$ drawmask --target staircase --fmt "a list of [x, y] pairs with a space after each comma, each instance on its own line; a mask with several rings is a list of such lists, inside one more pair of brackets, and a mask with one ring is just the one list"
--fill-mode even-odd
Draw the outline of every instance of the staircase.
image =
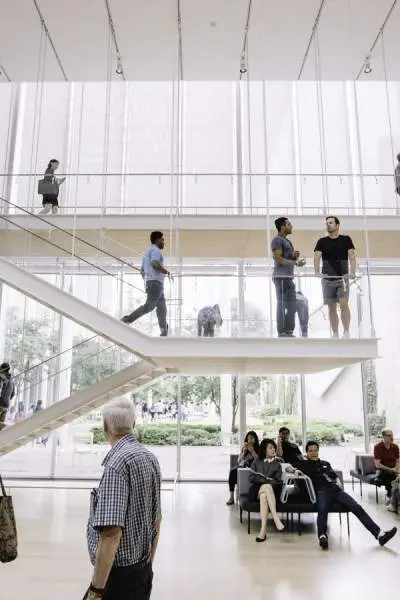
[[0, 457], [22, 446], [39, 437], [45, 436], [54, 430], [70, 422], [103, 405], [112, 399], [142, 387], [165, 375], [167, 371], [144, 361], [140, 361], [128, 367], [96, 384], [56, 403], [42, 411], [36, 413], [32, 417], [8, 427], [0, 432]]

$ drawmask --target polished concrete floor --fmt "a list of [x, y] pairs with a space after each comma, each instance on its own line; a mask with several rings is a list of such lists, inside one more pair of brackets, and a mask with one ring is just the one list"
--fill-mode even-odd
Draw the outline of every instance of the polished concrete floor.
[[[163, 495], [164, 518], [160, 545], [155, 564], [154, 600], [221, 598], [244, 600], [345, 600], [352, 597], [368, 600], [394, 593], [398, 588], [398, 570], [400, 562], [400, 535], [386, 548], [381, 548], [355, 519], [351, 517], [351, 539], [347, 537], [346, 527], [340, 528], [337, 515], [331, 518], [331, 548], [329, 552], [320, 552], [315, 540], [314, 517], [310, 516], [304, 522], [305, 530], [302, 536], [289, 532], [277, 533], [271, 523], [269, 527], [270, 535], [265, 544], [254, 543], [259, 521], [255, 516], [250, 537], [244, 525], [240, 525], [236, 507], [225, 507], [226, 489], [221, 485], [179, 484], [175, 490], [167, 485]], [[33, 489], [17, 487], [11, 490], [17, 515], [20, 544], [19, 558], [13, 563], [0, 566], [0, 600], [51, 600], [81, 600], [91, 574], [85, 543], [85, 527], [88, 509], [89, 489]], [[386, 511], [382, 505], [377, 508], [372, 493], [365, 501], [365, 507], [385, 530], [397, 523], [398, 517]]]

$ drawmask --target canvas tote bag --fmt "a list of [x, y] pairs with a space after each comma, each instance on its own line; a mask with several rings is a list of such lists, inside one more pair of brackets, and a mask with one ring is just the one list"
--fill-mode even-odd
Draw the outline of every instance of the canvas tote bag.
[[12, 500], [11, 496], [7, 496], [4, 484], [0, 475], [0, 556], [0, 562], [5, 563], [13, 561], [17, 558], [17, 535], [16, 524]]

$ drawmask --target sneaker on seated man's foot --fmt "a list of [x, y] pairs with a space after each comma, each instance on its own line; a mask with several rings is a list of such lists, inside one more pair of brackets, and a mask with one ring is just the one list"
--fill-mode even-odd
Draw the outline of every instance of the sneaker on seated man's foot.
[[378, 541], [381, 546], [383, 546], [388, 542], [396, 535], [397, 531], [397, 527], [394, 527], [390, 530], [385, 532], [381, 532], [379, 536], [378, 537]]
[[130, 323], [128, 316], [124, 316], [119, 320], [122, 322], [128, 324]]
[[326, 535], [321, 535], [319, 538], [319, 544], [321, 548], [321, 549], [325, 550], [328, 549], [329, 545], [328, 543], [328, 539]]

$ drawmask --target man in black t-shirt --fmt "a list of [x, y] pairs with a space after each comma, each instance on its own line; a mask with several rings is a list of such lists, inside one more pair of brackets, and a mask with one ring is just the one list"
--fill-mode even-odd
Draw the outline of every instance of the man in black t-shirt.
[[314, 250], [314, 266], [316, 275], [321, 276], [320, 264], [322, 259], [322, 286], [324, 302], [328, 307], [330, 324], [333, 337], [338, 337], [339, 323], [337, 311], [337, 304], [339, 304], [341, 313], [341, 319], [343, 326], [343, 337], [349, 337], [350, 311], [348, 303], [349, 295], [349, 279], [354, 279], [356, 272], [356, 263], [355, 248], [350, 236], [339, 234], [340, 222], [336, 216], [328, 216], [326, 222], [327, 236], [318, 240]]

